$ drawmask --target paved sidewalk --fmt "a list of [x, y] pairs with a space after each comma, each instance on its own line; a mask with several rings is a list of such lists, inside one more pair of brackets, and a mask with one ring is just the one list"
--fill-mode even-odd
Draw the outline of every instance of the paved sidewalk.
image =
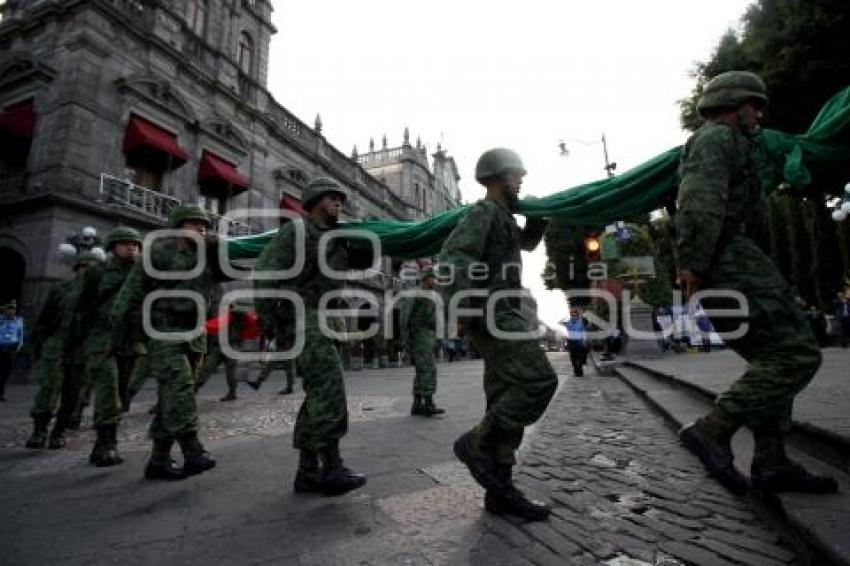
[[[810, 384], [795, 400], [793, 417], [794, 421], [825, 433], [838, 436], [850, 446], [850, 349], [828, 348], [823, 349], [823, 365]], [[728, 388], [743, 372], [746, 365], [743, 359], [729, 349], [710, 353], [669, 355], [663, 358], [635, 361], [638, 365], [677, 379], [714, 394], [718, 394]]]
[[[290, 486], [298, 459], [291, 447], [291, 428], [300, 397], [277, 396], [282, 377], [277, 373], [258, 394], [242, 386], [238, 402], [220, 403], [216, 400], [225, 390], [220, 373], [200, 392], [202, 435], [220, 464], [214, 470], [179, 483], [147, 482], [140, 477], [148, 449], [144, 436], [153, 389], [147, 388], [122, 427], [123, 466], [99, 470], [85, 463], [93, 434], [89, 431], [76, 434], [65, 451], [29, 451], [21, 447], [29, 431], [27, 387], [13, 386], [8, 393], [14, 401], [0, 406], [0, 499], [3, 503], [4, 527], [0, 531], [2, 564], [296, 564], [300, 565], [539, 564], [625, 564], [616, 559], [628, 556], [650, 564], [800, 564], [778, 530], [761, 518], [748, 500], [733, 497], [705, 475], [696, 459], [678, 445], [673, 431], [629, 388], [615, 379], [592, 376], [582, 379], [567, 378], [544, 419], [526, 439], [518, 482], [533, 494], [553, 501], [554, 515], [548, 523], [517, 525], [482, 512], [483, 494], [451, 453], [452, 440], [476, 422], [483, 410], [480, 360], [440, 365], [439, 403], [449, 411], [443, 419], [421, 419], [408, 416], [413, 368], [362, 371], [347, 374], [352, 427], [342, 446], [347, 465], [370, 476], [366, 488], [338, 499], [296, 495]], [[570, 365], [564, 353], [551, 357], [560, 377]]]

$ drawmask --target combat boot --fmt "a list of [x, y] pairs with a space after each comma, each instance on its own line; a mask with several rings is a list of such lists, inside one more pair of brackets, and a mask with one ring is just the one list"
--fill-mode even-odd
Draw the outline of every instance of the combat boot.
[[751, 476], [753, 487], [765, 493], [792, 492], [797, 492], [821, 494], [834, 493], [838, 492], [838, 483], [834, 478], [811, 473], [799, 463], [788, 460], [782, 464], [770, 467], [762, 467], [754, 460], [751, 470]]
[[25, 443], [25, 447], [31, 449], [39, 449], [45, 447], [47, 438], [47, 430], [50, 419], [50, 415], [37, 415], [33, 417], [33, 432]]
[[340, 456], [337, 442], [334, 442], [320, 451], [322, 466], [319, 489], [322, 494], [328, 496], [338, 496], [359, 488], [366, 484], [367, 480], [365, 475], [357, 473], [345, 467]]
[[258, 380], [253, 381], [249, 380], [245, 382], [245, 383], [254, 390], [257, 392], [262, 384], [262, 381]]
[[512, 482], [512, 466], [500, 463], [497, 468], [497, 474], [505, 489], [488, 490], [485, 495], [485, 509], [490, 513], [496, 515], [513, 515], [529, 521], [540, 521], [545, 520], [549, 517], [551, 509], [544, 503], [528, 499]]
[[184, 464], [183, 469], [187, 475], [192, 475], [199, 474], [215, 467], [216, 461], [212, 459], [199, 440], [196, 432], [189, 432], [180, 437], [179, 442], [181, 450], [184, 456]]
[[57, 421], [54, 425], [49, 437], [48, 446], [51, 449], [60, 449], [66, 447], [66, 441], [64, 433], [64, 426]]
[[731, 446], [731, 435], [728, 440], [719, 440], [713, 435], [705, 431], [700, 420], [680, 428], [678, 434], [681, 441], [693, 454], [697, 455], [709, 473], [731, 492], [737, 495], [744, 495], [749, 489], [749, 481], [735, 468]]
[[455, 441], [453, 449], [456, 457], [467, 466], [474, 479], [486, 490], [493, 490], [502, 491], [505, 489], [498, 476], [496, 463], [490, 455], [483, 452], [475, 446], [472, 432], [467, 432]]
[[99, 467], [107, 467], [117, 465], [123, 463], [123, 459], [118, 452], [117, 445], [117, 424], [110, 424], [97, 427], [98, 437], [103, 439], [101, 441], [102, 447], [94, 463]]
[[89, 457], [89, 463], [95, 465], [100, 461], [106, 446], [105, 431], [102, 426], [96, 429], [96, 436], [95, 443]]
[[227, 394], [220, 399], [221, 402], [227, 402], [236, 400], [237, 398], [235, 391], [230, 390]]
[[188, 477], [183, 467], [178, 466], [171, 457], [170, 453], [173, 442], [171, 439], [154, 440], [152, 454], [146, 466], [144, 473], [144, 478], [153, 480], [158, 479], [177, 481]]
[[297, 493], [317, 493], [321, 492], [321, 476], [319, 464], [318, 454], [311, 450], [301, 449], [300, 454], [299, 464], [294, 484], [294, 491]]
[[411, 408], [411, 415], [423, 415], [423, 410], [422, 395], [414, 395], [414, 399], [413, 404]]
[[436, 415], [444, 414], [445, 410], [436, 406], [433, 400], [433, 395], [427, 395], [422, 397], [422, 410], [421, 414], [428, 417]]

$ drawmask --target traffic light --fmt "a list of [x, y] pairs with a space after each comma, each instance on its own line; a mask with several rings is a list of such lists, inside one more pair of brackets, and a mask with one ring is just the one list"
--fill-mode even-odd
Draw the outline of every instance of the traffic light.
[[600, 261], [601, 257], [601, 241], [599, 235], [596, 233], [590, 233], [584, 238], [585, 256], [588, 263], [595, 263]]

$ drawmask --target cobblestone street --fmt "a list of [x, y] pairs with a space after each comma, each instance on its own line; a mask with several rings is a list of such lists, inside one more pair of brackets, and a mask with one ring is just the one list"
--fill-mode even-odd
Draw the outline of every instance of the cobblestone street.
[[[483, 410], [480, 360], [440, 365], [439, 403], [448, 410], [445, 418], [428, 420], [409, 417], [411, 367], [348, 373], [347, 380], [352, 426], [342, 446], [347, 465], [370, 476], [366, 488], [340, 499], [297, 496], [290, 491], [297, 458], [291, 447], [291, 428], [300, 398], [276, 396], [279, 374], [258, 393], [241, 386], [239, 401], [227, 404], [216, 401], [224, 390], [222, 376], [215, 376], [200, 394], [202, 435], [220, 465], [204, 475], [172, 484], [146, 482], [140, 478], [148, 447], [144, 437], [152, 395], [150, 384], [122, 427], [122, 450], [127, 462], [115, 469], [96, 469], [85, 462], [93, 435], [88, 431], [77, 434], [63, 451], [28, 451], [21, 447], [30, 427], [26, 414], [31, 388], [13, 387], [0, 419], [2, 483], [5, 523], [0, 539], [4, 564], [406, 564], [667, 564], [804, 564], [772, 521], [765, 520], [750, 500], [732, 497], [704, 474], [698, 461], [678, 444], [674, 430], [625, 384], [612, 377], [565, 378], [543, 421], [527, 435], [517, 479], [535, 496], [552, 501], [554, 513], [548, 523], [516, 524], [483, 513], [483, 494], [451, 453], [452, 440], [477, 421]], [[563, 379], [569, 364], [565, 354], [552, 354], [552, 362]]]

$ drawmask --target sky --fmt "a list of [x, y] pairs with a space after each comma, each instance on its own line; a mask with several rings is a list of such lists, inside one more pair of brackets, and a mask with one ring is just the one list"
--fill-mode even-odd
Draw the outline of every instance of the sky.
[[[697, 61], [708, 60], [725, 30], [740, 28], [740, 20], [751, 0], [593, 0], [524, 0], [430, 0], [424, 3], [395, 0], [273, 0], [273, 22], [279, 31], [271, 40], [268, 88], [278, 101], [310, 126], [320, 113], [325, 138], [347, 156], [355, 145], [362, 154], [373, 137], [378, 148], [385, 134], [390, 148], [401, 145], [404, 128], [408, 126], [413, 144], [418, 136], [432, 153], [439, 142], [457, 162], [464, 201], [473, 202], [485, 194], [474, 178], [474, 167], [480, 153], [492, 147], [510, 147], [521, 155], [528, 171], [520, 196], [542, 196], [605, 177], [601, 135], [606, 137], [610, 159], [621, 173], [686, 140], [688, 134], [680, 128], [677, 101], [688, 96], [695, 82], [691, 74]], [[537, 298], [540, 319], [552, 327], [569, 314], [563, 292], [545, 290], [540, 274], [547, 260], [543, 243], [534, 252], [524, 253], [523, 283]], [[565, 158], [557, 147], [563, 139], [570, 153]]]

